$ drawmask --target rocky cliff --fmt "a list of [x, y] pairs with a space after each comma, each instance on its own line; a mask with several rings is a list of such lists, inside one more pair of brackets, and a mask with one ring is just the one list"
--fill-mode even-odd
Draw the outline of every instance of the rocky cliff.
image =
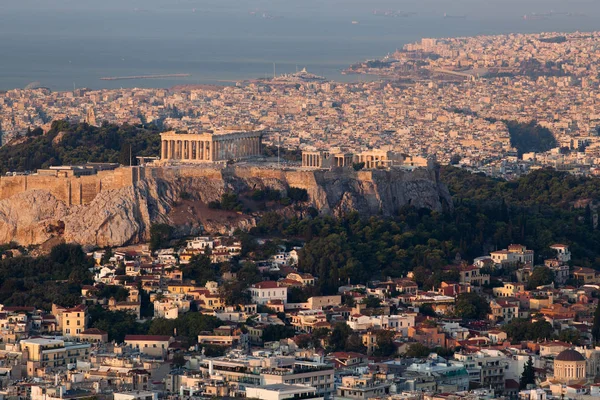
[[398, 170], [355, 171], [346, 169], [325, 171], [283, 170], [253, 167], [228, 167], [207, 166], [203, 167], [160, 167], [139, 169], [140, 179], [126, 187], [99, 192], [90, 203], [78, 205], [69, 205], [43, 189], [26, 190], [0, 201], [0, 243], [15, 242], [24, 245], [39, 245], [51, 239], [102, 247], [137, 243], [148, 239], [150, 226], [154, 223], [163, 222], [175, 226], [179, 235], [195, 234], [203, 231], [225, 233], [236, 228], [248, 228], [254, 225], [259, 215], [241, 215], [237, 213], [211, 210], [206, 205], [209, 201], [218, 200], [225, 191], [245, 192], [252, 189], [269, 187], [284, 191], [291, 187], [306, 188], [310, 198], [308, 204], [324, 214], [341, 215], [353, 209], [363, 215], [393, 215], [403, 206], [408, 204], [440, 211], [446, 207], [452, 207], [452, 200], [446, 187], [440, 183], [435, 171], [422, 169], [410, 172]]

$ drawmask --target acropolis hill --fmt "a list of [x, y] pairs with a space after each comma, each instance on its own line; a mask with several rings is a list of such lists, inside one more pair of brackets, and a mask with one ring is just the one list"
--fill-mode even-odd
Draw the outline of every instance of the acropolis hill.
[[[29, 175], [0, 177], [0, 244], [14, 241], [24, 245], [39, 245], [51, 239], [102, 247], [138, 243], [148, 239], [151, 224], [164, 222], [174, 226], [178, 235], [190, 235], [202, 231], [226, 233], [235, 228], [247, 228], [254, 225], [261, 214], [253, 211], [251, 215], [211, 210], [206, 206], [209, 202], [219, 200], [224, 192], [243, 193], [267, 187], [285, 192], [291, 187], [306, 189], [309, 197], [306, 207], [314, 206], [320, 213], [338, 215], [355, 209], [362, 215], [391, 215], [407, 204], [437, 210], [453, 205], [446, 187], [438, 181], [437, 172], [434, 168], [405, 168], [395, 167], [367, 169], [356, 172], [351, 166], [311, 167], [279, 167], [275, 164], [253, 160], [248, 160], [233, 164], [225, 162], [190, 163], [183, 160], [162, 160], [142, 166], [124, 167], [102, 164], [91, 164], [86, 167], [56, 167]], [[298, 212], [289, 207], [278, 211], [289, 215]]]

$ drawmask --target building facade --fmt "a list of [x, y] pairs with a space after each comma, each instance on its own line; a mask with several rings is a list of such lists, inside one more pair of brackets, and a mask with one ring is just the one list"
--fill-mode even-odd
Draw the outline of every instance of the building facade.
[[262, 139], [263, 131], [244, 131], [241, 129], [230, 129], [232, 130], [215, 131], [199, 134], [183, 134], [172, 131], [161, 133], [161, 160], [169, 162], [203, 163], [245, 158], [249, 157], [260, 156], [262, 151]]

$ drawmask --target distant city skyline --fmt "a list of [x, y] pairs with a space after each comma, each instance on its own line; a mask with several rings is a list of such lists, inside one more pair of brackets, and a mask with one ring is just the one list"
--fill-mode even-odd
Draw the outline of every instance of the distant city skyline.
[[[412, 1], [309, 0], [300, 2], [219, 0], [176, 1], [156, 0], [106, 1], [100, 2], [63, 0], [25, 1], [0, 3], [0, 53], [4, 55], [0, 72], [0, 90], [24, 87], [33, 81], [55, 90], [68, 90], [74, 87], [105, 88], [134, 87], [168, 87], [178, 84], [217, 83], [272, 75], [273, 62], [280, 73], [294, 72], [297, 66], [334, 80], [356, 79], [341, 76], [339, 72], [350, 64], [370, 58], [378, 58], [422, 37], [466, 36], [523, 32], [595, 30], [600, 5], [588, 0], [568, 1], [482, 1], [462, 0], [450, 2], [438, 0]], [[99, 81], [100, 77], [188, 73], [190, 77], [147, 81]], [[411, 15], [387, 16], [373, 15], [375, 10], [401, 11]], [[527, 13], [540, 16], [529, 20], [522, 19]], [[465, 18], [443, 18], [444, 13]]]

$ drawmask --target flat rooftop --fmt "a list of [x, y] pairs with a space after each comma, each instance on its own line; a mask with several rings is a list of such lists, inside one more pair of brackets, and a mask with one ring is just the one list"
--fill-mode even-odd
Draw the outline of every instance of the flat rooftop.
[[316, 388], [309, 386], [286, 384], [278, 383], [280, 384], [274, 384], [259, 386], [255, 388], [262, 389], [272, 391], [282, 392], [293, 391], [299, 391], [316, 390]]

